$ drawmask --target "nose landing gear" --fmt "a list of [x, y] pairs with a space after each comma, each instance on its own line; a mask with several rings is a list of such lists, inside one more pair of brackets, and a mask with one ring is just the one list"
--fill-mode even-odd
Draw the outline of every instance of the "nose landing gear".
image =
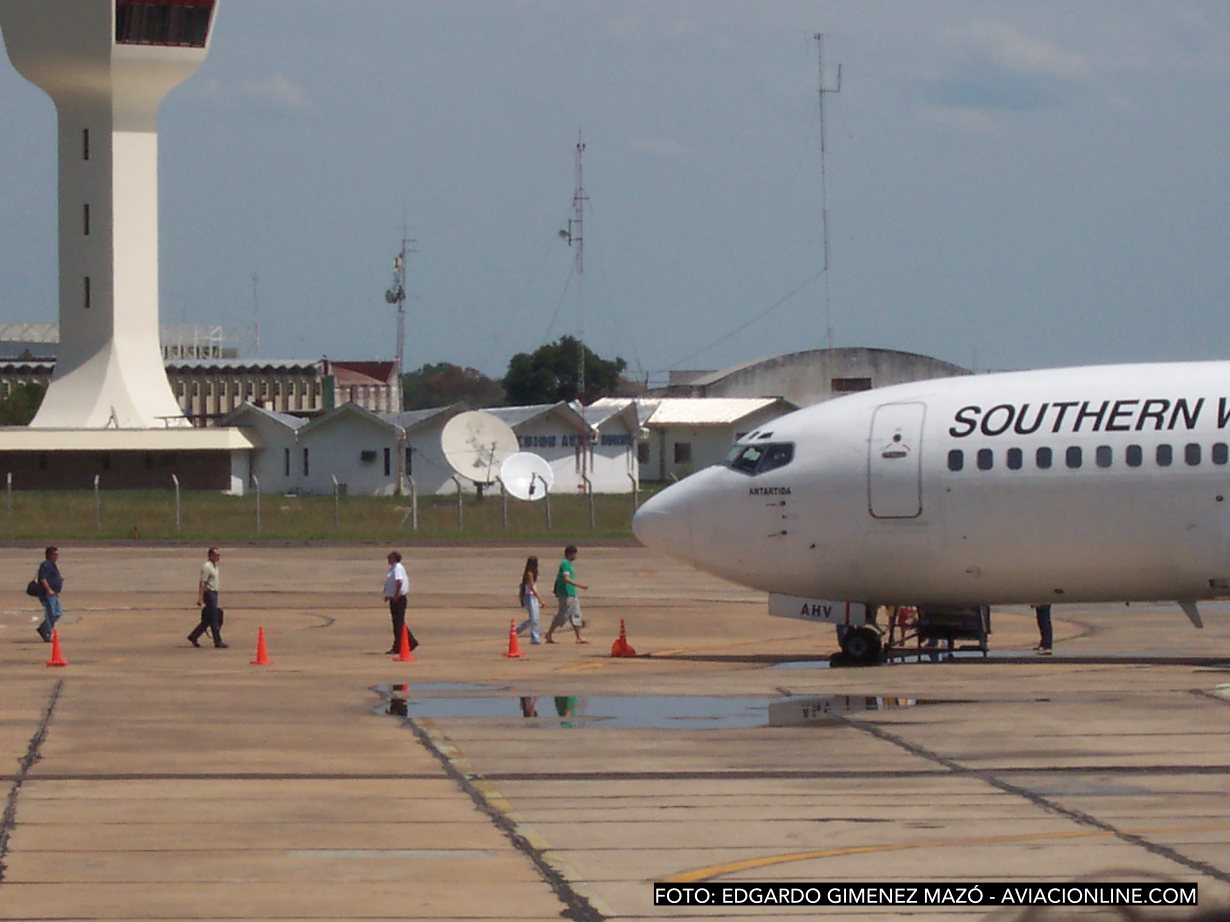
[[849, 628], [843, 634], [840, 641], [842, 650], [839, 655], [842, 659], [842, 665], [855, 665], [859, 666], [879, 664], [883, 659], [883, 643], [879, 633], [874, 627], [864, 626], [856, 628]]

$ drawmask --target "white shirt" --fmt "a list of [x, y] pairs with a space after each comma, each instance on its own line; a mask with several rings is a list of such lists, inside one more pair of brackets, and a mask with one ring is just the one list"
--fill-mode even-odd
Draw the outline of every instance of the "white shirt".
[[390, 569], [386, 577], [384, 588], [384, 594], [386, 598], [395, 598], [400, 595], [405, 595], [408, 591], [408, 577], [402, 562], [395, 562]]

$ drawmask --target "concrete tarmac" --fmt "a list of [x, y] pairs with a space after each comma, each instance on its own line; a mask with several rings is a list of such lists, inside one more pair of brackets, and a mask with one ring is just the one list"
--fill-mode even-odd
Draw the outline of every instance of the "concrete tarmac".
[[[0, 920], [425, 920], [915, 918], [1125, 918], [1120, 912], [979, 907], [653, 907], [653, 882], [904, 883], [1197, 882], [1201, 912], [1230, 906], [1230, 608], [1204, 605], [1207, 628], [1197, 632], [1175, 606], [1056, 606], [1056, 656], [1035, 658], [1036, 631], [1028, 608], [994, 612], [991, 657], [831, 670], [822, 661], [835, 649], [831, 629], [767, 616], [764, 598], [631, 547], [586, 547], [576, 560], [590, 644], [577, 645], [566, 627], [551, 647], [520, 638], [521, 658], [505, 658], [524, 556], [539, 553], [547, 596], [560, 547], [406, 548], [413, 593], [408, 618], [422, 645], [408, 664], [386, 655], [392, 635], [380, 596], [387, 547], [222, 548], [222, 594], [228, 650], [189, 646], [202, 547], [62, 547], [64, 668], [45, 667], [51, 650], [35, 633], [37, 601], [22, 594], [42, 549], [0, 549]], [[609, 656], [623, 618], [637, 659]], [[258, 627], [265, 628], [270, 665], [253, 666]], [[1140, 918], [1189, 918], [1190, 909], [1135, 910]]]

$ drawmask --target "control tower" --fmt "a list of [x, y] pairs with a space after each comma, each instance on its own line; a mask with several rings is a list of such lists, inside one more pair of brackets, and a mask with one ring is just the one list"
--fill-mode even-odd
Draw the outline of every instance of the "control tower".
[[10, 59], [19, 72], [53, 98], [58, 116], [59, 315], [60, 349], [53, 378], [31, 428], [82, 429], [140, 429], [188, 426], [167, 380], [159, 343], [157, 146], [156, 113], [163, 96], [197, 70], [206, 57], [216, 0], [0, 0], [0, 30]]

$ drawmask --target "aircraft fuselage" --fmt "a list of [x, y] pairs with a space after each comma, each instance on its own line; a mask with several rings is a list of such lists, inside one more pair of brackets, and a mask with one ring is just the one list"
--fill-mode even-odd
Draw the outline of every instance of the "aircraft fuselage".
[[961, 377], [894, 386], [830, 400], [789, 414], [739, 439], [727, 464], [704, 469], [662, 492], [643, 506], [633, 526], [643, 543], [739, 584], [790, 595], [896, 604], [960, 605], [1215, 598], [1230, 595], [1230, 362], [1088, 367]]

